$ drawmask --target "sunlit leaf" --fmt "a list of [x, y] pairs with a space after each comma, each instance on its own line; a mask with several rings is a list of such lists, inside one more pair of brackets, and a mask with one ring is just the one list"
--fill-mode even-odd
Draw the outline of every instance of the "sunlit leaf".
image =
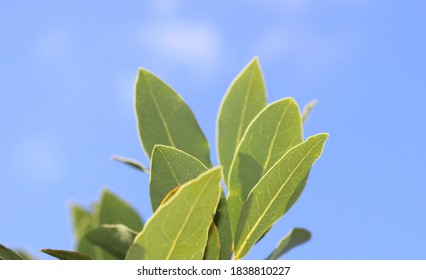
[[[207, 170], [207, 167], [200, 161], [194, 157], [184, 152], [172, 147], [161, 145], [156, 145], [153, 151], [151, 166], [150, 194], [153, 211], [158, 208], [162, 201], [165, 201], [167, 196], [173, 194], [171, 191], [191, 180], [194, 179]], [[230, 259], [232, 248], [232, 237], [230, 229], [230, 225], [227, 202], [224, 192], [222, 191], [220, 200], [214, 220], [220, 236], [221, 250], [221, 259]]]
[[235, 237], [235, 253], [234, 258], [239, 259], [245, 256], [261, 236], [280, 218], [286, 213], [295, 199], [293, 195], [298, 192], [298, 187], [306, 178], [312, 165], [321, 154], [328, 134], [323, 133], [309, 138], [304, 142], [290, 149], [265, 175], [253, 189], [243, 206], [239, 220]]
[[169, 146], [160, 145], [156, 145], [153, 151], [151, 166], [150, 189], [150, 197], [153, 211], [155, 211], [166, 196], [171, 190], [197, 177], [202, 173], [206, 171], [207, 167], [199, 160], [185, 152]]
[[218, 127], [217, 135], [218, 155], [220, 163], [223, 167], [223, 171], [225, 183], [227, 183], [228, 176], [231, 164], [237, 147], [242, 138], [247, 127], [252, 120], [266, 105], [266, 93], [264, 81], [258, 59], [254, 58], [239, 74], [231, 84], [223, 100], [219, 110], [217, 123]]
[[302, 142], [302, 126], [299, 109], [295, 101], [291, 98], [286, 98], [271, 104], [262, 111], [256, 117], [248, 127], [236, 152], [231, 167], [228, 184], [230, 191], [228, 199], [229, 211], [231, 222], [231, 229], [235, 232], [242, 206], [249, 193], [262, 177], [289, 149]]
[[140, 233], [136, 237], [134, 242], [127, 254], [126, 259], [136, 259], [167, 260], [171, 259], [194, 260], [203, 258], [204, 252], [208, 237], [208, 231], [217, 207], [222, 189], [220, 184], [221, 178], [221, 168], [214, 168], [203, 173], [198, 177], [181, 186], [173, 197], [156, 211]]
[[166, 84], [157, 77], [145, 69], [140, 69], [136, 85], [136, 95], [135, 102], [137, 119], [140, 139], [148, 156], [151, 157], [152, 151], [156, 144], [162, 144], [174, 147], [186, 152], [197, 158], [208, 167], [211, 167], [209, 145], [192, 111], [179, 95]]

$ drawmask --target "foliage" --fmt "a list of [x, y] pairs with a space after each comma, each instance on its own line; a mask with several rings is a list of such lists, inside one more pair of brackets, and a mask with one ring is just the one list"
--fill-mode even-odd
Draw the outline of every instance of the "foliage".
[[[150, 170], [137, 161], [117, 156], [113, 158], [150, 175], [150, 196], [153, 215], [145, 224], [133, 207], [108, 190], [103, 192], [99, 201], [95, 203], [90, 211], [76, 204], [71, 207], [76, 245], [76, 252], [47, 249], [41, 251], [60, 259], [176, 259], [197, 260], [240, 259], [245, 257], [252, 248], [291, 207], [297, 200], [305, 187], [311, 167], [321, 154], [328, 134], [322, 133], [303, 140], [302, 126], [316, 102], [309, 103], [302, 114], [293, 98], [285, 98], [267, 105], [265, 85], [258, 59], [254, 58], [231, 84], [222, 102], [217, 119], [217, 148], [220, 167], [212, 167], [209, 144], [190, 108], [176, 92], [160, 79], [145, 69], [139, 69], [135, 91], [135, 105], [139, 134], [142, 145], [151, 162]], [[267, 259], [277, 259], [292, 248], [309, 240], [311, 235], [306, 229], [294, 228], [277, 246]], [[20, 254], [0, 245], [0, 259], [23, 259]], [[221, 182], [227, 187], [222, 189]]]

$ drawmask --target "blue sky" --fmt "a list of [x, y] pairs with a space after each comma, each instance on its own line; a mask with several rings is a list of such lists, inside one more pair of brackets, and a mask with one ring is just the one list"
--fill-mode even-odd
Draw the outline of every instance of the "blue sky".
[[233, 78], [254, 56], [258, 56], [264, 72], [270, 102], [289, 96], [294, 97], [301, 107], [314, 98], [320, 101], [305, 126], [305, 137], [321, 132], [331, 133], [323, 155], [313, 168], [307, 187], [298, 202], [247, 258], [265, 258], [283, 235], [296, 226], [309, 228], [313, 235], [312, 241], [286, 255], [290, 259], [426, 259], [426, 185], [423, 178], [426, 166], [425, 131], [426, 115], [424, 107], [426, 100], [426, 25], [424, 1], [333, 0], [315, 1], [310, 0], [192, 1], [171, 0], [153, 1], [110, 1], [101, 5], [86, 1], [1, 1], [0, 6], [0, 242], [10, 247], [26, 249], [38, 257], [49, 258], [37, 252], [41, 248], [72, 249], [73, 243], [68, 207], [73, 201], [87, 206], [97, 199], [102, 188], [108, 187], [136, 206], [145, 219], [151, 215], [148, 196], [148, 177], [109, 159], [114, 154], [133, 157], [149, 165], [138, 140], [133, 104], [133, 87], [138, 67], [148, 68], [180, 93], [193, 110], [212, 147], [212, 158], [216, 164], [215, 137], [216, 114], [223, 96]]

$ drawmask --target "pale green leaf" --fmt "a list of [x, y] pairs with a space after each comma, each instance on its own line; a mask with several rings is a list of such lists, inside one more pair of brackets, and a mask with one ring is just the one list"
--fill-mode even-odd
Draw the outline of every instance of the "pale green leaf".
[[24, 258], [14, 251], [13, 250], [6, 247], [0, 244], [0, 260], [24, 260]]
[[124, 157], [117, 155], [113, 155], [112, 158], [114, 160], [120, 162], [138, 170], [149, 175], [149, 170], [140, 162], [136, 160], [129, 158]]
[[185, 152], [169, 146], [160, 145], [156, 145], [153, 151], [151, 163], [150, 192], [151, 203], [153, 211], [155, 211], [166, 196], [171, 190], [197, 177], [202, 173], [206, 171], [207, 167], [199, 160]]
[[301, 228], [293, 228], [289, 233], [289, 234], [282, 239], [280, 241], [278, 245], [273, 252], [269, 255], [267, 259], [270, 260], [277, 260], [293, 248], [306, 242], [310, 240], [311, 236], [311, 234], [308, 230]]
[[157, 77], [145, 69], [140, 69], [136, 85], [135, 103], [139, 134], [143, 146], [148, 156], [151, 156], [155, 144], [162, 144], [175, 147], [192, 155], [197, 158], [209, 167], [211, 166], [209, 145], [192, 111], [179, 95], [166, 84]]
[[46, 249], [42, 249], [41, 251], [47, 254], [57, 258], [60, 260], [90, 260], [92, 259], [88, 256], [77, 252], [62, 250]]
[[102, 194], [99, 206], [99, 221], [100, 225], [105, 224], [121, 224], [125, 225], [133, 230], [138, 232], [142, 229], [143, 225], [142, 220], [139, 215], [133, 207], [129, 204], [108, 190], [104, 190]]
[[71, 207], [71, 213], [72, 219], [75, 238], [76, 243], [78, 243], [82, 237], [86, 234], [88, 228], [91, 226], [92, 222], [92, 217], [90, 212], [82, 207], [76, 204], [72, 204]]
[[223, 171], [225, 183], [227, 182], [230, 167], [237, 147], [240, 142], [247, 127], [252, 120], [266, 105], [266, 90], [261, 68], [257, 56], [241, 71], [231, 84], [223, 100], [219, 110], [217, 123], [218, 127], [217, 135], [218, 155], [220, 163], [223, 167]]
[[173, 259], [202, 260], [208, 237], [208, 231], [217, 207], [222, 189], [220, 184], [221, 178], [221, 168], [214, 168], [203, 173], [195, 179], [188, 182], [181, 186], [174, 196], [157, 210], [135, 239], [127, 254], [126, 259], [137, 259], [166, 260]]
[[316, 105], [318, 102], [318, 101], [314, 99], [307, 104], [305, 106], [302, 113], [302, 122], [305, 123], [309, 116], [311, 111]]
[[[150, 194], [153, 212], [157, 209], [161, 203], [173, 190], [191, 180], [194, 179], [207, 170], [207, 168], [201, 161], [190, 155], [173, 147], [161, 145], [156, 145], [154, 148], [151, 163]], [[214, 220], [219, 232], [221, 247], [221, 259], [229, 259], [232, 251], [232, 237], [230, 229], [230, 225], [227, 202], [224, 192], [222, 191], [220, 200]]]
[[294, 200], [293, 194], [300, 192], [298, 188], [301, 184], [306, 179], [311, 167], [321, 154], [328, 134], [323, 133], [309, 138], [304, 142], [290, 149], [265, 175], [253, 189], [249, 195], [243, 206], [239, 220], [235, 237], [235, 253], [234, 258], [239, 259], [245, 256], [261, 236], [280, 218], [286, 213]]
[[218, 260], [220, 257], [220, 241], [219, 234], [218, 230], [216, 226], [213, 222], [210, 226], [208, 234], [208, 240], [206, 245], [203, 259], [206, 260]]
[[126, 226], [121, 224], [117, 224], [115, 225], [103, 225], [92, 230], [88, 232], [85, 236], [85, 238], [94, 244], [102, 248], [119, 259], [124, 259], [127, 251], [131, 245], [137, 233]]
[[271, 104], [259, 113], [249, 126], [240, 143], [235, 154], [231, 167], [228, 184], [230, 191], [228, 201], [232, 232], [235, 233], [241, 208], [249, 193], [262, 177], [289, 149], [302, 142], [302, 124], [299, 109], [295, 101], [291, 98], [286, 98]]

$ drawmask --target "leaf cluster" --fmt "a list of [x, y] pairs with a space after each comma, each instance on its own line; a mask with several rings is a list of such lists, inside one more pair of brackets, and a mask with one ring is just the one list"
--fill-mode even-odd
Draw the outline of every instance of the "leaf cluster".
[[[220, 166], [213, 167], [210, 157], [210, 146], [191, 109], [175, 91], [152, 73], [144, 69], [139, 69], [135, 90], [135, 108], [139, 135], [143, 148], [150, 160], [149, 169], [137, 161], [119, 156], [113, 158], [149, 175], [149, 191], [153, 214], [146, 224], [132, 206], [108, 190], [103, 192], [99, 201], [89, 210], [77, 205], [71, 206], [76, 242], [75, 252], [70, 251], [46, 249], [41, 251], [60, 259], [85, 259], [210, 260], [240, 259], [245, 257], [253, 247], [292, 206], [297, 200], [305, 187], [311, 167], [321, 154], [328, 134], [323, 133], [303, 139], [303, 124], [316, 102], [309, 103], [302, 114], [293, 98], [284, 98], [268, 105], [266, 101], [266, 88], [258, 59], [254, 58], [232, 82], [222, 102], [217, 119], [217, 149]], [[294, 228], [280, 242], [267, 259], [278, 259], [290, 249], [309, 240], [312, 235], [306, 229]], [[0, 245], [0, 259], [24, 259], [20, 254]]]

